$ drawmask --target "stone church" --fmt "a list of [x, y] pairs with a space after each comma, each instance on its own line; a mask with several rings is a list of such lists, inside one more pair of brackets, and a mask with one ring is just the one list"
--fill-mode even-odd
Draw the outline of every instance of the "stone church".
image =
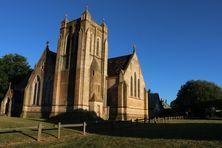
[[[104, 21], [100, 24], [93, 21], [91, 15], [87, 9], [82, 14], [80, 18], [70, 21], [66, 17], [61, 23], [59, 38], [58, 42], [57, 53], [50, 51], [48, 43], [41, 57], [27, 81], [22, 92], [23, 103], [22, 107], [21, 116], [26, 117], [48, 117], [58, 115], [62, 113], [71, 112], [77, 109], [81, 109], [95, 112], [96, 115], [104, 119], [121, 120], [126, 120], [138, 118], [144, 118], [148, 117], [148, 96], [144, 79], [135, 49], [131, 54], [108, 59], [108, 28]], [[3, 114], [10, 109], [6, 105], [13, 106], [13, 99], [16, 100], [9, 88], [7, 93], [1, 104], [1, 113]], [[11, 107], [10, 111], [14, 109]]]

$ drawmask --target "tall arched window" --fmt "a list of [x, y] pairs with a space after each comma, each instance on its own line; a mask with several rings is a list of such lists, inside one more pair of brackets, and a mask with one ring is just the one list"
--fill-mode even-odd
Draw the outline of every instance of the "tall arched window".
[[146, 99], [146, 94], [147, 92], [145, 88], [144, 89], [144, 99]]
[[133, 77], [131, 76], [130, 88], [131, 96], [133, 96]]
[[99, 56], [99, 51], [100, 53], [99, 49], [100, 51], [100, 40], [101, 39], [97, 38], [97, 42], [96, 46], [97, 44], [96, 51], [96, 55]]
[[41, 85], [40, 78], [41, 77], [37, 76], [34, 82], [34, 88], [33, 101], [33, 105], [40, 105], [40, 91]]
[[68, 35], [67, 40], [66, 48], [65, 57], [65, 69], [67, 69], [69, 65], [70, 49], [71, 45], [71, 35]]
[[90, 54], [92, 52], [92, 48], [93, 38], [93, 34], [91, 32], [90, 37]]
[[134, 72], [134, 95], [136, 98], [137, 94], [137, 87], [136, 89], [137, 85], [137, 79], [136, 72]]
[[140, 79], [138, 79], [138, 96], [140, 99]]

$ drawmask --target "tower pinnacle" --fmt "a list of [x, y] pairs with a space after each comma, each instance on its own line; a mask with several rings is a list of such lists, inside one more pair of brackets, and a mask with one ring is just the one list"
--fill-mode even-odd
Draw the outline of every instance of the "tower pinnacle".
[[137, 52], [136, 51], [136, 44], [134, 42], [133, 47], [133, 53]]
[[88, 10], [88, 6], [86, 6], [85, 10], [82, 14], [81, 16], [81, 20], [91, 20], [91, 15]]
[[46, 50], [49, 50], [49, 41], [46, 41]]

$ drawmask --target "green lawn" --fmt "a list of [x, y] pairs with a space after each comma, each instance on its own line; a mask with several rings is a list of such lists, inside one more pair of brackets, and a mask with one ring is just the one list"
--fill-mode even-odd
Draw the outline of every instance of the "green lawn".
[[[222, 147], [222, 120], [171, 120], [166, 123], [150, 124], [137, 123], [129, 124], [131, 123], [108, 124], [110, 123], [102, 124], [95, 124], [89, 123], [87, 127], [87, 132], [86, 136], [82, 135], [81, 128], [73, 129], [67, 128], [62, 130], [60, 139], [56, 139], [57, 133], [57, 129], [47, 130], [43, 130], [42, 139], [41, 143], [36, 141], [37, 134], [37, 130], [27, 130], [20, 132], [10, 132], [0, 133], [0, 147], [10, 146], [11, 147], [79, 147], [113, 147], [156, 147], [201, 147]], [[12, 127], [37, 126], [39, 122], [43, 122], [43, 126], [48, 127], [52, 127], [55, 125], [53, 123], [45, 122], [42, 120], [15, 118], [4, 117], [0, 117], [0, 129]]]

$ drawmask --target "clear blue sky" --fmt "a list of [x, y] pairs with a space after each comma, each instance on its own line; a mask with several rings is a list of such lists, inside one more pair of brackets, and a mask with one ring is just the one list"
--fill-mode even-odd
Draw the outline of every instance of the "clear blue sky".
[[26, 57], [32, 67], [37, 63], [45, 47], [45, 41], [50, 41], [50, 49], [56, 52], [60, 23], [67, 13], [70, 20], [78, 18], [84, 10], [87, 4], [94, 21], [101, 22], [104, 17], [109, 29], [109, 57], [113, 57], [131, 53], [132, 51], [132, 44], [135, 43], [137, 47], [137, 51], [148, 90], [149, 87], [153, 92], [158, 92], [162, 98], [167, 99], [169, 104], [176, 96], [177, 92], [182, 84], [191, 79], [202, 79], [210, 81], [222, 86], [222, 0], [126, 0], [32, 0], [0, 0], [0, 56], [10, 53], [18, 53]]

